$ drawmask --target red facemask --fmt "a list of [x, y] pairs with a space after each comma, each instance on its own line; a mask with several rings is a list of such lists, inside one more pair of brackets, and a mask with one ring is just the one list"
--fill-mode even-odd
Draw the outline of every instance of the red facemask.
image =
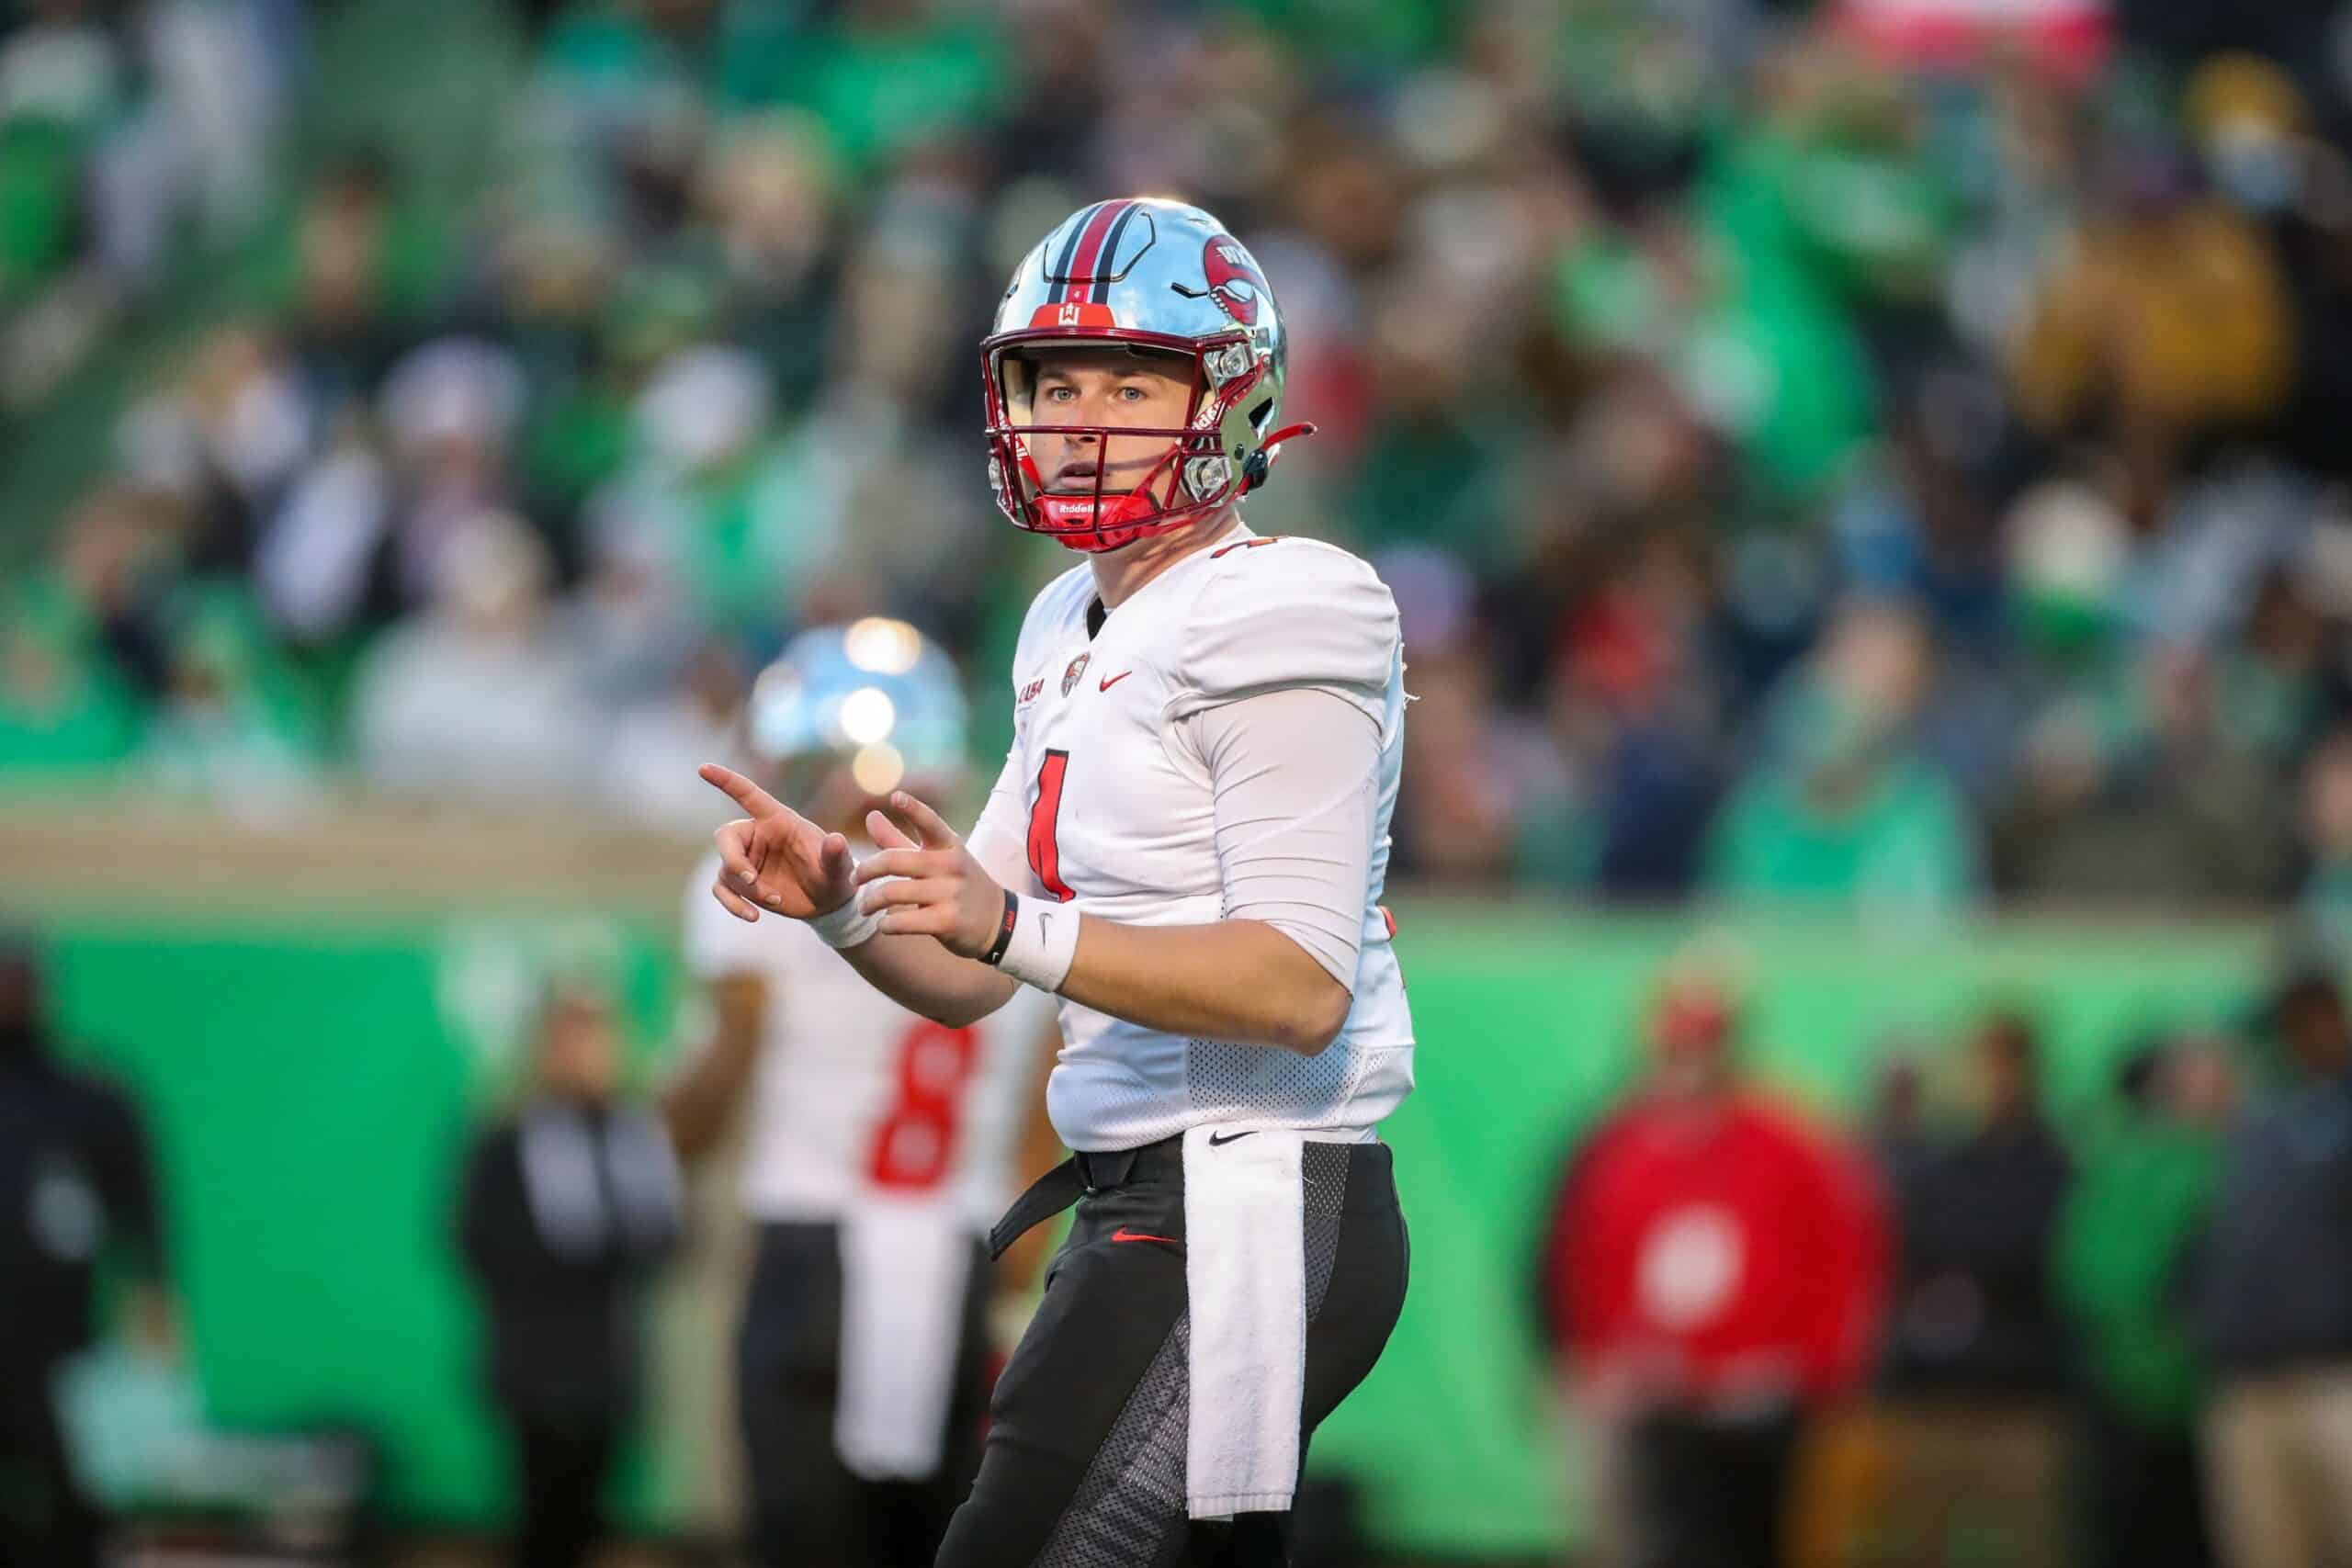
[[[1312, 432], [1311, 424], [1286, 427], [1238, 464], [1223, 453], [1220, 444], [1226, 417], [1257, 385], [1261, 372], [1253, 370], [1212, 391], [1203, 361], [1206, 347], [1189, 339], [1111, 328], [1079, 328], [1005, 333], [983, 344], [990, 484], [1000, 507], [1017, 526], [1051, 537], [1071, 549], [1100, 554], [1178, 529], [1195, 519], [1223, 510], [1265, 480], [1275, 448], [1285, 439]], [[1022, 347], [1075, 341], [1125, 344], [1177, 355], [1190, 362], [1193, 389], [1183, 427], [1131, 428], [1012, 423], [1002, 378], [1007, 353]], [[1030, 448], [1031, 435], [1091, 435], [1104, 446], [1114, 437], [1165, 439], [1170, 445], [1137, 483], [1127, 489], [1106, 490], [1106, 465], [1098, 465], [1091, 489], [1076, 492], [1047, 491]], [[1155, 493], [1172, 471], [1170, 503], [1162, 504]]]

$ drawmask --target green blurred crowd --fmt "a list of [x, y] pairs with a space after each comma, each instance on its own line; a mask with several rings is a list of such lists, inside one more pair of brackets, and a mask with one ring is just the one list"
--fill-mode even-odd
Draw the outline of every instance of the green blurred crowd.
[[916, 620], [964, 660], [988, 749], [1004, 733], [1001, 673], [1027, 595], [1067, 558], [1002, 525], [983, 486], [975, 344], [1010, 265], [1054, 220], [1106, 192], [1175, 192], [1216, 209], [1265, 265], [1293, 329], [1290, 408], [1320, 426], [1249, 512], [1256, 527], [1330, 536], [1372, 555], [1400, 600], [1416, 694], [1396, 863], [1423, 880], [1541, 885], [1600, 899], [1806, 898], [1927, 921], [2002, 900], [2279, 906], [2352, 930], [2352, 521], [2343, 499], [2352, 373], [2320, 347], [2352, 327], [2352, 96], [2335, 6], [1765, 4], [1765, 0], [438, 0], [409, 28], [378, 0], [17, 0], [0, 52], [0, 444], [131, 337], [164, 344], [110, 404], [79, 502], [15, 521], [0, 616], [0, 788], [28, 792], [130, 777], [263, 818], [365, 791], [473, 811], [548, 800], [690, 832], [713, 819], [690, 766], [726, 750], [747, 679], [795, 628], [881, 608]]

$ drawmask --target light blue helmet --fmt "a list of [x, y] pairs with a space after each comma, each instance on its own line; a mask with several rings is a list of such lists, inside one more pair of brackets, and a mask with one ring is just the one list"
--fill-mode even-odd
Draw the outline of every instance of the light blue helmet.
[[879, 616], [804, 631], [756, 679], [745, 709], [745, 740], [752, 754], [774, 768], [821, 760], [846, 762], [856, 784], [870, 795], [885, 795], [909, 777], [943, 775], [961, 768], [966, 757], [967, 706], [956, 668], [944, 652], [906, 622]]
[[[1253, 257], [1214, 214], [1182, 202], [1156, 197], [1096, 201], [1058, 223], [1019, 264], [999, 303], [990, 333], [982, 342], [989, 481], [1000, 508], [1015, 525], [1089, 553], [1115, 549], [1218, 510], [1264, 484], [1283, 441], [1313, 431], [1310, 424], [1282, 425], [1287, 333], [1271, 288]], [[1120, 347], [1182, 358], [1193, 383], [1192, 412], [1181, 427], [1146, 428], [1055, 424], [1035, 402], [1035, 352]], [[1029, 446], [1038, 434], [1164, 438], [1168, 449], [1132, 491], [1105, 491], [1107, 468], [1100, 468], [1091, 488], [1065, 493], [1049, 489]], [[1164, 502], [1152, 492], [1158, 476], [1171, 468], [1176, 478]]]

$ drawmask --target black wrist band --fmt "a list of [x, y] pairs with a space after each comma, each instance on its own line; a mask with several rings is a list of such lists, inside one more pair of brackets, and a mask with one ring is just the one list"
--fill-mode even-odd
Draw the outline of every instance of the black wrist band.
[[1019, 908], [1018, 896], [1009, 890], [1004, 895], [1004, 906], [999, 933], [991, 947], [982, 955], [981, 962], [992, 966], [999, 964], [1008, 948], [1017, 922]]

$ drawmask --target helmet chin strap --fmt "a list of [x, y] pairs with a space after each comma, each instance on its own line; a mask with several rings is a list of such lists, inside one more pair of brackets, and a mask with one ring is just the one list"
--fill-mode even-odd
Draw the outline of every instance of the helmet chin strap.
[[1316, 434], [1317, 427], [1311, 423], [1302, 422], [1277, 429], [1243, 464], [1241, 480], [1236, 497], [1263, 487], [1269, 479], [1272, 468], [1283, 445], [1289, 440]]

